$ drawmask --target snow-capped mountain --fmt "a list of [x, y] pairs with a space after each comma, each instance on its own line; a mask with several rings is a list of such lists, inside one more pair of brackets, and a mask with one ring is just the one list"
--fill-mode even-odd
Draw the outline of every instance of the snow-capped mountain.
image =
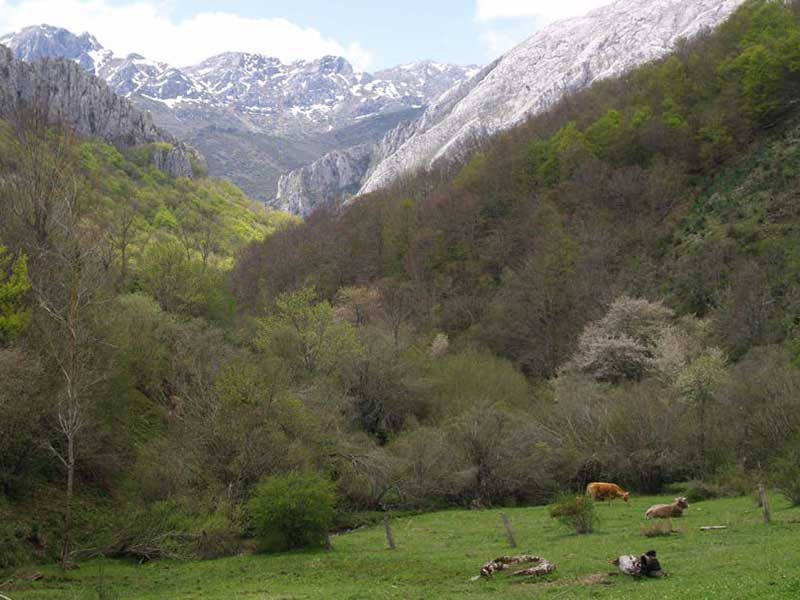
[[210, 174], [231, 178], [252, 196], [270, 202], [276, 195], [279, 175], [315, 161], [329, 152], [376, 141], [400, 122], [416, 116], [443, 92], [473, 75], [478, 69], [430, 62], [414, 63], [372, 74], [356, 71], [346, 59], [332, 56], [286, 64], [275, 58], [247, 53], [224, 53], [192, 66], [180, 68], [133, 54], [120, 58], [102, 46], [89, 32], [79, 35], [43, 24], [0, 37], [0, 43], [10, 48], [18, 60], [33, 61], [47, 57], [67, 58], [106, 81], [117, 94], [129, 98], [135, 105], [151, 111], [156, 124], [187, 140], [206, 157]]
[[255, 54], [231, 52], [214, 56], [196, 65], [180, 69], [133, 53], [121, 59], [106, 49], [89, 33], [76, 35], [64, 29], [44, 25], [31, 27], [0, 37], [0, 44], [10, 47], [17, 59], [29, 62], [48, 57], [67, 58], [107, 81], [115, 92], [123, 96], [141, 96], [173, 106], [184, 103], [235, 109], [243, 112], [281, 117], [283, 111], [294, 117], [301, 116], [313, 122], [328, 125], [336, 118], [363, 118], [382, 112], [423, 107], [454, 85], [472, 76], [479, 69], [425, 61], [404, 65], [372, 74], [357, 71], [342, 57], [328, 56], [312, 61], [301, 61], [285, 64], [276, 58]]
[[100, 66], [112, 57], [112, 53], [104, 49], [94, 37], [87, 32], [77, 36], [67, 30], [47, 25], [27, 27], [18, 32], [0, 37], [0, 44], [11, 49], [16, 59], [31, 62], [45, 58], [65, 58], [76, 62], [87, 71], [97, 74]]
[[608, 6], [595, 10], [585, 16], [552, 24], [522, 43], [471, 79], [452, 89], [434, 103], [411, 125], [403, 124], [400, 132], [390, 132], [373, 159], [375, 165], [361, 189], [365, 193], [379, 189], [406, 171], [429, 168], [438, 160], [457, 156], [471, 140], [510, 127], [551, 106], [565, 95], [586, 87], [599, 80], [620, 75], [636, 66], [664, 56], [672, 50], [679, 39], [691, 37], [724, 21], [745, 0], [620, 0]]

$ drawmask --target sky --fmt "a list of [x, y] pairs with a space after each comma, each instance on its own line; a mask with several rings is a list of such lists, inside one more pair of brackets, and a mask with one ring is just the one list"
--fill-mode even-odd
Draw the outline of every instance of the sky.
[[418, 60], [428, 59], [465, 65], [488, 63], [548, 23], [558, 19], [581, 15], [613, 0], [203, 0], [0, 0], [0, 35], [33, 25], [45, 23], [66, 28], [76, 33], [87, 31], [95, 35], [102, 45], [121, 56], [133, 52], [180, 67], [190, 65], [224, 51], [255, 52], [277, 57], [285, 61], [317, 58], [327, 54], [344, 55], [359, 69], [373, 71]]

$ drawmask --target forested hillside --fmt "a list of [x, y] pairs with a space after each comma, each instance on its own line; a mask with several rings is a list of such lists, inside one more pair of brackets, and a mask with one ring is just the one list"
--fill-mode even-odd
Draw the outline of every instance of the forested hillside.
[[335, 486], [340, 526], [353, 525], [355, 511], [547, 502], [557, 491], [581, 488], [590, 480], [614, 480], [638, 492], [658, 492], [668, 483], [700, 478], [717, 493], [742, 492], [764, 477], [799, 504], [800, 223], [800, 3], [750, 0], [722, 27], [678, 48], [672, 56], [566, 99], [552, 110], [476, 148], [469, 162], [410, 177], [337, 213], [315, 213], [304, 223], [281, 227], [246, 210], [246, 199], [231, 186], [208, 180], [170, 180], [136, 158], [98, 143], [74, 141], [65, 132], [8, 125], [4, 128], [0, 242], [0, 371], [0, 459], [0, 517], [0, 553], [0, 567], [62, 553], [64, 506], [75, 555], [212, 557], [235, 552], [254, 531], [248, 502], [263, 478], [293, 472], [318, 474], [310, 485]]
[[234, 253], [247, 243], [260, 239], [292, 220], [284, 214], [254, 212], [252, 201], [232, 184], [205, 178], [171, 178], [151, 163], [160, 148], [145, 144], [124, 152], [102, 142], [78, 139], [68, 130], [48, 126], [34, 106], [13, 122], [0, 121], [0, 414], [0, 537], [4, 549], [0, 554], [1, 568], [41, 551], [52, 557], [60, 552], [65, 504], [74, 509], [75, 501], [62, 499], [66, 475], [79, 498], [94, 502], [120, 496], [139, 448], [146, 448], [165, 424], [167, 402], [180, 386], [182, 366], [165, 360], [150, 336], [158, 322], [170, 328], [157, 333], [174, 352], [173, 359], [191, 361], [183, 345], [214, 346], [222, 328], [234, 322], [234, 302], [226, 284]]

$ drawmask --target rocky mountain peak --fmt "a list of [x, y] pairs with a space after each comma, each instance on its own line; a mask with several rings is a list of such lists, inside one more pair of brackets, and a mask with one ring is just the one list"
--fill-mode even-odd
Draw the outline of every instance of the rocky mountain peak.
[[320, 73], [327, 74], [342, 75], [346, 77], [352, 77], [354, 73], [354, 70], [351, 64], [345, 58], [338, 56], [330, 56], [330, 55], [322, 58], [318, 61]]
[[24, 28], [20, 32], [0, 37], [0, 43], [10, 48], [16, 58], [30, 62], [49, 57], [57, 57], [76, 61], [83, 69], [94, 73], [111, 55], [110, 51], [105, 50], [95, 37], [87, 32], [77, 35], [65, 29], [46, 25], [38, 25]]

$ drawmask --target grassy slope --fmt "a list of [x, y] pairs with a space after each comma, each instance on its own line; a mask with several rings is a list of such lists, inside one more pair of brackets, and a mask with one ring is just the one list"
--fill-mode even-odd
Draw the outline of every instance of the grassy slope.
[[[714, 500], [693, 505], [684, 518], [674, 523], [683, 533], [667, 538], [644, 538], [639, 530], [647, 506], [667, 498], [634, 498], [630, 503], [598, 506], [602, 521], [593, 535], [577, 537], [550, 520], [545, 507], [508, 509], [522, 551], [543, 555], [557, 564], [558, 572], [546, 580], [524, 583], [500, 574], [490, 581], [468, 581], [485, 561], [509, 552], [498, 511], [451, 511], [397, 520], [394, 527], [399, 548], [394, 552], [386, 550], [382, 526], [334, 537], [332, 553], [323, 551], [270, 556], [245, 556], [215, 561], [188, 563], [159, 562], [141, 566], [98, 560], [64, 576], [48, 567], [44, 581], [4, 589], [14, 600], [85, 599], [110, 598], [122, 600], [256, 598], [266, 600], [402, 598], [408, 600], [435, 598], [716, 598], [800, 598], [800, 509], [791, 509], [776, 497], [773, 525], [765, 526], [753, 501], [748, 498]], [[619, 554], [641, 552], [655, 547], [670, 578], [639, 581], [623, 576], [609, 577], [611, 559]], [[729, 525], [726, 531], [700, 532], [700, 525]], [[103, 577], [103, 594], [98, 591], [98, 578]]]

